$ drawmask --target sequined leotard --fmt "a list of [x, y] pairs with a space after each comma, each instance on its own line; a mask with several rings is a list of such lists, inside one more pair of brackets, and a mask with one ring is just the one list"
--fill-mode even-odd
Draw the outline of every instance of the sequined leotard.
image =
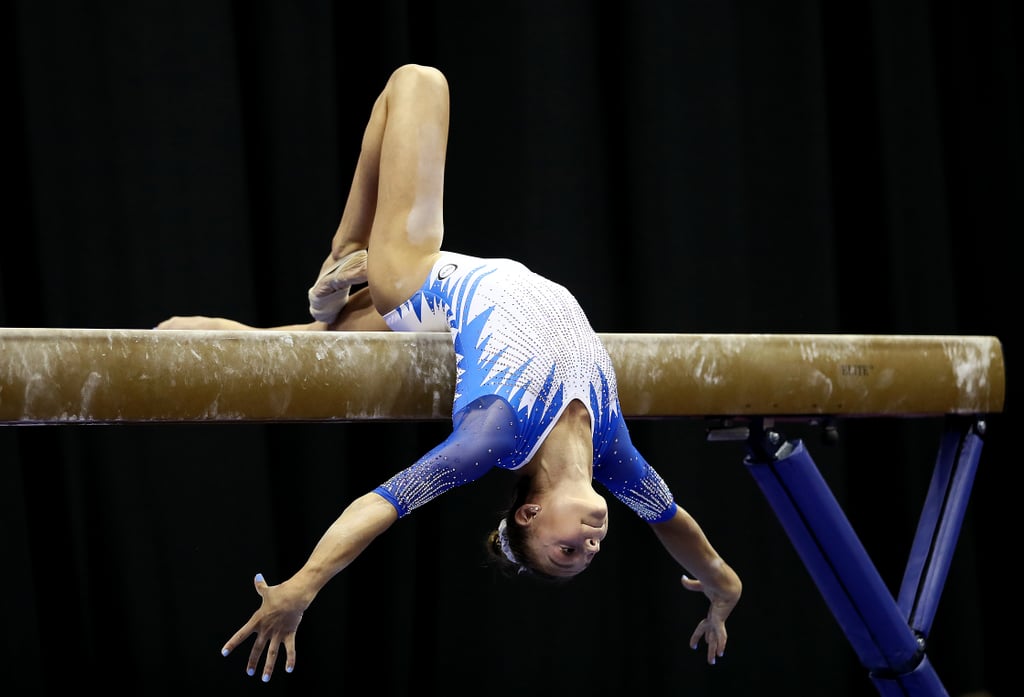
[[453, 433], [431, 452], [374, 490], [393, 504], [401, 517], [452, 488], [477, 479], [493, 467], [516, 469], [527, 463], [568, 404], [578, 398], [590, 412], [594, 445], [593, 478], [648, 522], [667, 520], [677, 507], [665, 482], [632, 445], [619, 405], [615, 375], [609, 355], [574, 297], [563, 287], [531, 271], [519, 262], [506, 259], [487, 259], [444, 252], [425, 282], [408, 300], [383, 318], [393, 331], [450, 331], [454, 344], [457, 379], [453, 409]]

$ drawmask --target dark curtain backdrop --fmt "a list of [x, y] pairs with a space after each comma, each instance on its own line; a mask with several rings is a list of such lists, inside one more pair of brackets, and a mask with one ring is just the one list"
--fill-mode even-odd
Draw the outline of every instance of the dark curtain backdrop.
[[[1014, 378], [1022, 221], [1021, 5], [1014, 2], [507, 2], [18, 2], [4, 3], [6, 212], [0, 258], [0, 325], [18, 327], [148, 328], [172, 314], [222, 315], [263, 326], [306, 321], [306, 295], [338, 222], [369, 108], [392, 69], [407, 61], [436, 65], [450, 78], [452, 111], [446, 190], [446, 247], [468, 253], [516, 257], [575, 291], [599, 332], [981, 334], [1001, 337], [1010, 378]], [[510, 479], [499, 473], [439, 499], [398, 524], [322, 592], [302, 622], [297, 671], [263, 685], [243, 672], [249, 644], [227, 659], [218, 650], [259, 603], [250, 581], [258, 570], [277, 583], [295, 571], [342, 507], [442, 440], [448, 424], [55, 426], [0, 428], [3, 534], [1, 692], [48, 696], [89, 688], [133, 694], [211, 694], [756, 695], [873, 695], [877, 693], [742, 461], [742, 444], [707, 442], [700, 420], [635, 421], [634, 438], [745, 581], [745, 594], [731, 621], [728, 654], [712, 669], [686, 645], [706, 603], [678, 587], [678, 572], [644, 525], [613, 500], [613, 530], [592, 570], [562, 589], [505, 581], [483, 565], [482, 540], [505, 502]], [[928, 644], [928, 655], [951, 695], [1016, 691], [1020, 529], [1009, 390], [1006, 413], [992, 417], [967, 517]], [[838, 445], [828, 446], [813, 427], [795, 424], [784, 435], [803, 438], [886, 580], [897, 591], [938, 446], [940, 422], [895, 419], [840, 422]]]

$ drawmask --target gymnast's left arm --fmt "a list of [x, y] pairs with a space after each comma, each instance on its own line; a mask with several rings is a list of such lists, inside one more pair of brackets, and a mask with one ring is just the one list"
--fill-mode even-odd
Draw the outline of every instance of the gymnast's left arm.
[[681, 507], [676, 506], [674, 515], [667, 520], [650, 524], [653, 531], [670, 555], [696, 578], [682, 574], [681, 583], [687, 590], [703, 592], [709, 601], [708, 612], [691, 635], [690, 646], [696, 650], [702, 637], [707, 642], [707, 659], [709, 664], [715, 664], [717, 658], [723, 656], [727, 641], [726, 621], [739, 600], [742, 590], [742, 584], [738, 575], [716, 551], [695, 519]]
[[738, 575], [717, 553], [694, 518], [677, 504], [666, 482], [634, 446], [626, 425], [620, 414], [615, 421], [602, 426], [614, 435], [605, 439], [605, 446], [598, 452], [594, 467], [594, 476], [618, 498], [649, 524], [664, 547], [678, 564], [696, 578], [682, 574], [681, 583], [687, 590], [703, 592], [710, 602], [709, 610], [691, 636], [689, 644], [696, 650], [702, 637], [708, 644], [708, 663], [712, 664], [724, 653], [727, 637], [725, 622], [739, 600], [742, 585]]

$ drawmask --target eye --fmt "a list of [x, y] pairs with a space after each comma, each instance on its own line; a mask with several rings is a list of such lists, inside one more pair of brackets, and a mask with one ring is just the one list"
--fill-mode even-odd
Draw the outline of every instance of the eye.
[[560, 551], [566, 556], [572, 556], [575, 550], [573, 547], [567, 546], [561, 546]]

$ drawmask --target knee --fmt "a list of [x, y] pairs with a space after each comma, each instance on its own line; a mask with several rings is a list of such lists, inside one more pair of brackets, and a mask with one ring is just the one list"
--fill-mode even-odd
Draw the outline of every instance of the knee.
[[394, 70], [388, 81], [390, 85], [404, 89], [417, 86], [429, 86], [447, 91], [447, 81], [443, 73], [435, 67], [409, 63], [401, 66]]

